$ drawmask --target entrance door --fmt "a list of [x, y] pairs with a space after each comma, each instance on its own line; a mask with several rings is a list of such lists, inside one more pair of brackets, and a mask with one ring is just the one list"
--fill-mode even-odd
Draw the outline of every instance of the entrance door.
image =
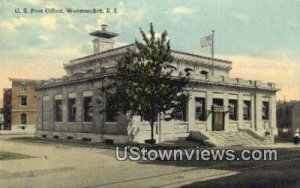
[[224, 112], [213, 112], [213, 131], [220, 131], [224, 130]]
[[224, 114], [223, 99], [213, 99], [212, 114], [212, 130], [215, 131], [223, 131], [224, 129]]

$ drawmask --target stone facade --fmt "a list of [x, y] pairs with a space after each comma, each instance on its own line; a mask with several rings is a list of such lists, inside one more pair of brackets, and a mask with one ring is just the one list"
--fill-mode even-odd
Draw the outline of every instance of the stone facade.
[[[183, 137], [188, 137], [191, 132], [207, 132], [216, 131], [237, 132], [241, 130], [247, 130], [261, 136], [266, 134], [277, 135], [276, 120], [276, 95], [277, 89], [274, 83], [264, 83], [254, 80], [245, 80], [238, 78], [230, 78], [231, 62], [219, 59], [213, 59], [213, 65], [211, 58], [173, 50], [174, 64], [178, 71], [174, 72], [174, 76], [188, 68], [192, 69], [190, 92], [191, 96], [186, 109], [180, 112], [176, 119], [169, 121], [160, 121], [155, 126], [155, 136], [158, 141], [173, 140]], [[128, 48], [134, 50], [136, 45], [129, 45], [117, 48], [105, 47], [105, 51], [99, 52], [95, 49], [95, 54], [70, 61], [64, 67], [67, 73], [64, 77], [40, 82], [37, 87], [38, 112], [37, 135], [47, 137], [54, 137], [74, 139], [89, 139], [93, 141], [121, 143], [131, 141], [142, 142], [150, 137], [150, 127], [148, 122], [143, 121], [141, 117], [135, 117], [129, 122], [124, 114], [119, 114], [115, 117], [101, 111], [106, 106], [105, 95], [100, 89], [109, 82], [110, 76], [114, 74], [117, 61], [124, 56]], [[94, 36], [104, 40], [107, 35], [111, 42], [112, 33], [103, 30], [94, 32]]]

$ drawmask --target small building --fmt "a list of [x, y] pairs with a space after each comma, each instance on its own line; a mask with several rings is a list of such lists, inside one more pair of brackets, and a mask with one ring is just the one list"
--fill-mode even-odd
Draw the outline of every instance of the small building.
[[10, 88], [4, 88], [3, 91], [3, 118], [4, 116], [3, 129], [6, 130], [10, 130], [11, 128], [11, 105], [12, 89]]
[[[38, 105], [37, 136], [71, 139], [89, 139], [96, 142], [112, 141], [116, 143], [133, 142], [142, 142], [150, 137], [150, 125], [140, 117], [133, 117], [132, 122], [128, 122], [125, 115], [115, 112], [99, 113], [108, 106], [110, 102], [100, 103], [96, 101], [105, 101], [105, 93], [101, 90], [109, 81], [111, 75], [115, 74], [117, 61], [124, 57], [128, 49], [136, 49], [134, 44], [116, 48], [113, 47], [114, 42], [113, 38], [119, 34], [106, 31], [106, 25], [99, 30], [89, 34], [95, 37], [93, 41], [94, 54], [72, 60], [63, 66], [67, 74], [61, 78], [42, 81], [37, 85]], [[178, 112], [178, 116], [170, 121], [162, 121], [160, 125], [156, 124], [155, 129], [155, 138], [160, 141], [175, 140], [181, 137], [187, 137], [192, 133], [200, 133], [210, 138], [226, 137], [230, 133], [238, 133], [244, 131], [262, 137], [267, 134], [277, 135], [276, 118], [276, 94], [278, 90], [274, 83], [265, 83], [255, 80], [244, 80], [240, 78], [230, 78], [230, 71], [232, 67], [232, 62], [220, 59], [213, 59], [213, 65], [211, 58], [194, 54], [173, 50], [174, 64], [179, 72], [174, 72], [174, 76], [187, 68], [192, 69], [191, 82], [191, 97], [186, 108]], [[218, 136], [209, 133], [218, 133]]]
[[293, 131], [295, 132], [297, 129], [300, 130], [300, 101], [299, 101], [293, 106], [292, 113], [292, 123]]
[[36, 130], [36, 119], [37, 119], [36, 115], [37, 111], [36, 90], [36, 85], [37, 81], [28, 79], [11, 78], [9, 79], [12, 83], [12, 88], [8, 89], [4, 89], [3, 103], [4, 119], [4, 129], [13, 131], [18, 130], [25, 130], [32, 131]]
[[3, 130], [4, 128], [4, 124], [3, 126], [4, 122], [3, 109], [4, 108], [0, 108], [0, 130]]
[[290, 139], [294, 134], [297, 129], [300, 130], [300, 101], [279, 101], [277, 104], [277, 123], [279, 132], [279, 136], [283, 138], [286, 137], [286, 139]]

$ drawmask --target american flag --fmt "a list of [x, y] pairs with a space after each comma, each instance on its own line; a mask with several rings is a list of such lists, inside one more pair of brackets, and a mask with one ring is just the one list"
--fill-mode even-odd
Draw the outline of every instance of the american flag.
[[208, 36], [202, 37], [200, 40], [201, 46], [202, 48], [212, 46], [212, 35], [210, 35]]

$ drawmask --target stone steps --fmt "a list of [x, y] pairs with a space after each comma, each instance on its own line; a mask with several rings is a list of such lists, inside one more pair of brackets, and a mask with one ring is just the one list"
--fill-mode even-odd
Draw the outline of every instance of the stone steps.
[[212, 132], [208, 132], [207, 135], [211, 138], [209, 139], [214, 139], [218, 147], [219, 146], [228, 146], [237, 145], [254, 146], [258, 146], [263, 145], [263, 142], [255, 138], [246, 132], [242, 131], [236, 132], [229, 132], [219, 131], [216, 131]]

